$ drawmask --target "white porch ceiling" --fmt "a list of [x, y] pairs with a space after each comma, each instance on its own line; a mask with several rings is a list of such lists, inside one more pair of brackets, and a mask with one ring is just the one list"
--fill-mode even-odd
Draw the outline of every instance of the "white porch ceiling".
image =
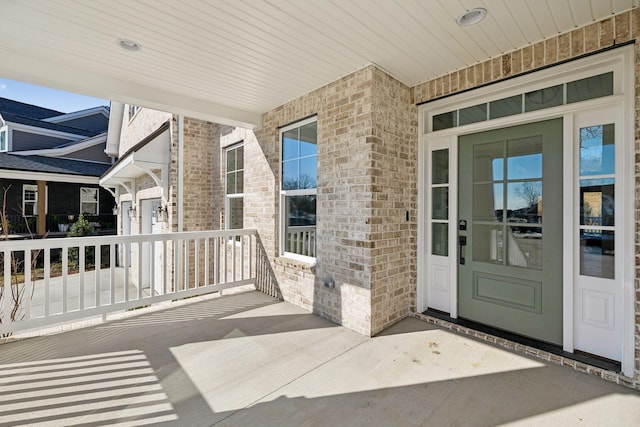
[[[132, 103], [200, 118], [249, 127], [260, 126], [260, 114], [370, 64], [375, 64], [408, 85], [413, 86], [432, 78], [637, 6], [640, 0], [228, 0], [28, 0], [0, 0], [0, 76], [127, 103]], [[488, 9], [488, 17], [477, 26], [461, 28], [454, 22], [457, 16], [474, 6]], [[133, 39], [142, 46], [141, 52], [128, 52], [116, 45], [119, 38]]]

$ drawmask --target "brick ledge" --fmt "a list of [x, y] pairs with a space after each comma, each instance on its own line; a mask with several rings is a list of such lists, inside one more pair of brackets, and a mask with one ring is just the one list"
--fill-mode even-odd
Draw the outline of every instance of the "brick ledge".
[[529, 346], [518, 343], [499, 337], [479, 331], [444, 320], [420, 313], [413, 313], [413, 317], [466, 336], [470, 336], [486, 342], [494, 344], [516, 353], [541, 359], [558, 365], [563, 366], [619, 384], [633, 389], [640, 390], [640, 381], [628, 377], [618, 372], [607, 370], [584, 363]]

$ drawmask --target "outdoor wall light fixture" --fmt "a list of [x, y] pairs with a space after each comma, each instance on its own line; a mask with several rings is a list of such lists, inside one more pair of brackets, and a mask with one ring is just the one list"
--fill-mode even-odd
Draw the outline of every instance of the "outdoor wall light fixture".
[[135, 218], [136, 214], [136, 210], [135, 207], [130, 207], [128, 211], [128, 217], [131, 218]]
[[113, 206], [112, 210], [112, 214], [115, 216], [119, 215], [118, 214], [118, 212], [119, 208], [117, 204]]
[[121, 48], [131, 52], [137, 52], [141, 50], [141, 45], [138, 43], [132, 40], [123, 38], [119, 38], [117, 41], [118, 46], [122, 47]]
[[469, 26], [477, 24], [483, 20], [487, 14], [487, 10], [484, 8], [478, 7], [469, 10], [459, 16], [456, 20], [457, 24], [461, 26]]
[[161, 206], [159, 206], [153, 213], [153, 218], [156, 222], [163, 223], [167, 222], [168, 218], [168, 214], [166, 206], [165, 207]]

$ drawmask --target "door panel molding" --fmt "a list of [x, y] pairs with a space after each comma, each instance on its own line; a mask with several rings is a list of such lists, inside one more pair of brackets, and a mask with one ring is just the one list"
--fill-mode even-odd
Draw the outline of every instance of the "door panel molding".
[[478, 300], [495, 304], [495, 305], [542, 314], [541, 298], [542, 282], [475, 271], [473, 274], [473, 298]]

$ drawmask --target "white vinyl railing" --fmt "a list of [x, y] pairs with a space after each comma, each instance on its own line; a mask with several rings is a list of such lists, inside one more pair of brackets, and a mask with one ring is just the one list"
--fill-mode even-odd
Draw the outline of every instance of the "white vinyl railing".
[[256, 283], [257, 262], [264, 266], [264, 260], [256, 259], [262, 253], [255, 230], [228, 230], [178, 233], [23, 240], [0, 242], [0, 337], [22, 331], [100, 316], [105, 320], [107, 314], [170, 300], [174, 300]]
[[286, 245], [286, 251], [311, 257], [316, 257], [316, 226], [287, 226]]

